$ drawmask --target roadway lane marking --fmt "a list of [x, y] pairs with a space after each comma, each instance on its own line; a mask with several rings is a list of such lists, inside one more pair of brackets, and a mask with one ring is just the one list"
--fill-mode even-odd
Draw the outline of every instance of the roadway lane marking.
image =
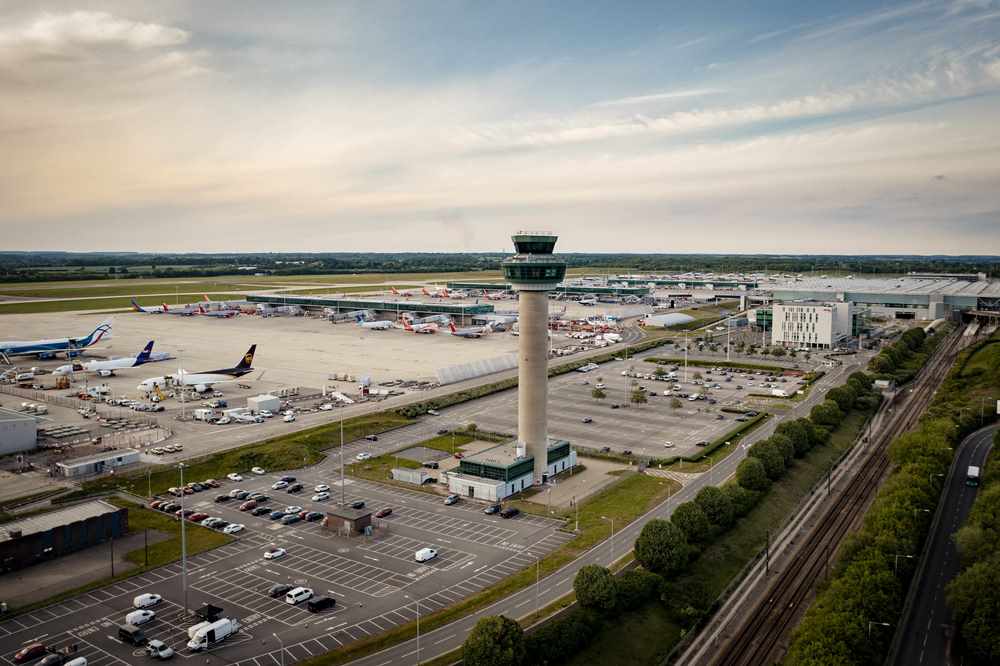
[[439, 640], [434, 642], [433, 644], [436, 645], [443, 643], [456, 637], [456, 634], [451, 634]]

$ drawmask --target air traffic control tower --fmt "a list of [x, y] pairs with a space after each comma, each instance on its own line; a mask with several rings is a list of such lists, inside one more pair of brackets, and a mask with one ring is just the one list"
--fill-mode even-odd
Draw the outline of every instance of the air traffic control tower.
[[524, 448], [534, 459], [534, 484], [542, 484], [547, 468], [548, 442], [547, 428], [548, 292], [554, 290], [565, 276], [566, 264], [554, 256], [553, 252], [557, 237], [550, 233], [520, 232], [512, 237], [517, 254], [503, 261], [503, 275], [519, 294], [519, 377], [518, 400], [518, 448]]

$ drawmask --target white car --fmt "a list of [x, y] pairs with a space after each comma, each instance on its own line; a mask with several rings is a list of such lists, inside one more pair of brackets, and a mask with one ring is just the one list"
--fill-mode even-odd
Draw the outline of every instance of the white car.
[[668, 441], [664, 442], [664, 447], [667, 448], [672, 448], [675, 446], [674, 445], [671, 441]]
[[357, 461], [363, 461], [368, 460], [371, 458], [371, 454], [367, 452], [360, 452], [362, 453], [358, 453], [355, 457]]
[[266, 473], [264, 469], [258, 466], [256, 466], [251, 469], [251, 472], [257, 475], [262, 475]]
[[436, 557], [438, 553], [435, 549], [431, 548], [423, 548], [415, 552], [415, 560], [418, 562], [425, 562], [430, 560]]
[[162, 596], [154, 593], [145, 593], [135, 597], [133, 600], [133, 607], [138, 608], [148, 608], [146, 607], [154, 606], [162, 601]]
[[231, 419], [227, 416], [225, 416], [215, 421], [215, 424], [220, 425], [227, 425], [231, 423]]
[[127, 614], [125, 617], [125, 623], [135, 626], [139, 626], [148, 622], [155, 618], [155, 612], [150, 610], [137, 610]]
[[259, 410], [258, 415], [264, 418], [272, 418], [274, 415], [271, 411], [267, 410]]
[[296, 505], [291, 505], [284, 508], [285, 514], [297, 514], [303, 512], [303, 507]]
[[296, 418], [294, 414], [287, 414], [282, 418], [283, 422], [288, 423], [295, 422]]
[[314, 491], [318, 493], [330, 491], [330, 487], [326, 484], [319, 484], [314, 487]]
[[237, 482], [243, 481], [243, 477], [240, 474], [236, 473], [229, 473], [227, 476], [228, 479], [232, 481]]
[[225, 527], [222, 531], [226, 534], [235, 534], [242, 531], [246, 527], [242, 524], [234, 523]]
[[269, 560], [278, 559], [285, 556], [287, 552], [284, 548], [277, 547], [269, 550], [264, 553], [264, 559]]
[[222, 519], [217, 517], [209, 517], [201, 521], [200, 525], [207, 527], [212, 527], [218, 523], [222, 522]]
[[314, 494], [311, 498], [312, 501], [324, 501], [330, 498], [330, 492], [321, 492]]
[[271, 488], [274, 490], [279, 490], [288, 487], [289, 483], [285, 481], [280, 480], [272, 484]]
[[242, 490], [238, 488], [233, 488], [229, 493], [230, 498], [234, 498], [243, 491]]
[[325, 403], [321, 405], [320, 404], [319, 410], [324, 411], [329, 411], [333, 409], [333, 404], [331, 403]]

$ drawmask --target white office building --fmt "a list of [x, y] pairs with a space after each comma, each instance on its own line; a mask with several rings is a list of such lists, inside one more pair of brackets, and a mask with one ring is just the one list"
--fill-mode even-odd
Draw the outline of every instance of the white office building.
[[841, 302], [797, 301], [773, 304], [772, 344], [797, 349], [829, 349], [836, 346], [840, 341], [850, 336], [852, 332], [853, 308], [851, 303]]

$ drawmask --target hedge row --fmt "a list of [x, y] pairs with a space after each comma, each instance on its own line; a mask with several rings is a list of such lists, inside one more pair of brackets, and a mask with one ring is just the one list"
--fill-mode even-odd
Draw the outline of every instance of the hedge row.
[[[722, 361], [713, 361], [688, 359], [687, 364], [692, 366], [715, 368], [713, 367], [753, 370], [760, 370], [775, 373], [781, 373], [792, 368], [766, 364], [759, 364], [742, 362]], [[661, 357], [647, 357], [645, 361], [661, 365], [675, 365], [682, 366], [685, 362], [683, 358]]]

